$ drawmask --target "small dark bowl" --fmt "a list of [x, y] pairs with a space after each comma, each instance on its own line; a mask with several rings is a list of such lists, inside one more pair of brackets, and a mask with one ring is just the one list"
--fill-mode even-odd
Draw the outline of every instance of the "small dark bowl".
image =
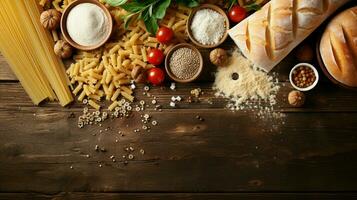
[[[182, 83], [186, 83], [191, 82], [195, 80], [199, 77], [202, 72], [203, 68], [203, 59], [201, 54], [197, 48], [190, 44], [186, 43], [182, 43], [177, 45], [176, 45], [170, 49], [166, 56], [165, 63], [165, 67], [166, 71], [170, 78], [177, 82]], [[192, 77], [188, 79], [181, 79], [177, 77], [171, 72], [169, 64], [171, 56], [176, 50], [180, 48], [185, 48], [183, 47], [189, 48], [196, 52], [199, 57], [200, 62], [198, 72]]]
[[[60, 27], [65, 40], [72, 46], [78, 49], [83, 50], [93, 50], [98, 48], [105, 44], [109, 39], [113, 30], [113, 20], [109, 11], [103, 4], [98, 1], [94, 0], [77, 0], [68, 5], [66, 9], [64, 11], [61, 18]], [[73, 8], [78, 5], [84, 3], [91, 3], [100, 7], [105, 13], [109, 21], [108, 25], [109, 27], [108, 35], [106, 36], [104, 40], [99, 43], [95, 45], [88, 46], [84, 46], [76, 43], [70, 36], [68, 33], [66, 24], [68, 15]]]

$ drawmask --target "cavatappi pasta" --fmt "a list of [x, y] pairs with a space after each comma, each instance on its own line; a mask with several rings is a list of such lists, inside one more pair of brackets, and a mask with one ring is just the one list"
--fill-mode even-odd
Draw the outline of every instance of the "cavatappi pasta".
[[0, 25], [1, 29], [0, 40], [0, 50], [10, 64], [10, 66], [20, 81], [35, 105], [46, 99], [53, 100], [58, 99], [61, 105], [65, 106], [73, 100], [72, 96], [68, 87], [69, 82], [65, 73], [65, 69], [61, 60], [57, 58], [53, 51], [53, 47], [54, 43], [50, 32], [45, 31], [40, 22], [40, 12], [36, 0], [16, 1], [10, 0], [0, 0]]
[[[125, 10], [108, 6], [111, 14], [116, 23], [114, 28], [113, 39], [102, 47], [93, 51], [79, 51], [73, 57], [74, 61], [67, 70], [67, 73], [73, 86], [72, 93], [76, 96], [78, 101], [88, 102], [90, 106], [96, 109], [100, 108], [98, 101], [105, 99], [112, 102], [108, 109], [113, 109], [120, 98], [124, 98], [130, 101], [134, 101], [133, 91], [130, 86], [132, 82], [131, 71], [136, 66], [140, 66], [147, 69], [155, 67], [147, 63], [147, 57], [146, 52], [152, 48], [159, 48], [166, 54], [169, 48], [180, 42], [186, 42], [188, 39], [185, 29], [187, 19], [192, 9], [180, 6], [174, 9], [169, 8], [165, 17], [160, 23], [160, 25], [171, 27], [175, 33], [175, 41], [167, 45], [160, 44], [156, 39], [147, 32], [143, 22], [138, 20], [133, 20], [130, 26], [125, 31], [122, 16], [127, 14]], [[51, 6], [60, 11], [65, 8], [65, 0], [54, 1], [46, 0], [41, 0], [39, 5], [47, 6], [52, 2], [60, 6]], [[105, 3], [105, 0], [99, 0], [100, 2]]]

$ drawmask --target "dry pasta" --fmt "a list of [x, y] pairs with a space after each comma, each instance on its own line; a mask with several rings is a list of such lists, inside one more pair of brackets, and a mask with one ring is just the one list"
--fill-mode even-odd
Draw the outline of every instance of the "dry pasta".
[[[73, 94], [78, 95], [78, 100], [82, 101], [85, 99], [92, 100], [90, 105], [97, 109], [97, 104], [102, 98], [113, 102], [110, 106], [110, 111], [119, 104], [115, 103], [122, 97], [130, 101], [134, 101], [133, 91], [129, 86], [132, 81], [131, 72], [134, 66], [140, 66], [146, 69], [154, 67], [147, 63], [147, 51], [151, 48], [159, 48], [166, 52], [165, 49], [172, 46], [179, 41], [187, 41], [188, 39], [186, 32], [183, 28], [191, 11], [192, 10], [188, 8], [180, 6], [174, 9], [172, 8], [168, 9], [167, 14], [159, 25], [175, 27], [177, 39], [170, 45], [160, 45], [156, 38], [151, 36], [146, 30], [143, 21], [133, 20], [126, 31], [121, 17], [128, 13], [120, 8], [108, 7], [113, 18], [116, 22], [116, 33], [113, 37], [113, 41], [94, 51], [79, 51], [73, 57], [75, 61], [67, 71], [67, 73], [73, 85]], [[52, 7], [60, 11], [66, 7], [71, 0], [45, 0], [40, 0], [40, 5], [48, 4], [48, 1], [52, 1]], [[102, 3], [106, 2], [103, 0], [98, 0]]]
[[[54, 42], [51, 33], [45, 30], [42, 26], [39, 20], [40, 16], [40, 12], [37, 5], [37, 0], [16, 1], [10, 0], [0, 0], [0, 6], [1, 10], [0, 15], [0, 25], [1, 29], [0, 40], [0, 50], [6, 58], [9, 63], [11, 68], [19, 79], [24, 88], [32, 100], [34, 104], [38, 105], [42, 101], [46, 99], [53, 100], [58, 99], [62, 106], [69, 104], [73, 99], [70, 91], [68, 87], [69, 82], [65, 73], [65, 69], [61, 60], [54, 54], [53, 49]], [[46, 1], [41, 0], [39, 4], [45, 5]]]

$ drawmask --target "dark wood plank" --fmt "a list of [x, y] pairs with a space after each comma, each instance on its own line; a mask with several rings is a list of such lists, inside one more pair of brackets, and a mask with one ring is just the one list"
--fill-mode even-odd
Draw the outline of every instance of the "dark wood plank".
[[8, 64], [3, 56], [3, 54], [2, 56], [0, 51], [0, 81], [6, 80], [4, 81], [10, 81], [8, 80], [13, 81], [18, 80], [11, 70], [9, 64]]
[[[6, 97], [1, 89], [0, 111], [0, 192], [33, 192], [56, 193], [61, 191], [92, 192], [156, 191], [173, 192], [206, 192], [223, 191], [227, 192], [248, 191], [284, 191], [288, 192], [317, 191], [353, 191], [357, 188], [355, 168], [357, 161], [356, 112], [339, 112], [342, 107], [331, 109], [339, 104], [332, 102], [323, 104], [333, 106], [328, 109], [322, 107], [323, 113], [319, 112], [319, 106], [312, 112], [305, 112], [294, 110], [283, 111], [287, 116], [280, 119], [271, 118], [259, 119], [254, 112], [231, 112], [221, 108], [204, 109], [204, 105], [189, 109], [167, 109], [163, 112], [149, 111], [160, 124], [149, 133], [134, 133], [134, 129], [142, 127], [138, 113], [133, 114], [130, 118], [105, 122], [102, 127], [95, 126], [82, 129], [76, 128], [76, 120], [67, 118], [72, 111], [78, 116], [82, 109], [75, 104], [73, 109], [62, 109], [58, 105], [39, 107], [31, 106], [27, 99], [19, 100], [14, 84], [6, 84], [7, 92]], [[135, 154], [136, 158], [126, 166], [120, 156], [125, 155], [124, 147], [133, 146], [136, 150]], [[94, 149], [96, 144], [107, 148], [107, 153], [97, 153]], [[196, 114], [202, 116], [206, 121], [200, 122], [195, 118]], [[118, 159], [116, 163], [111, 162], [110, 155], [115, 155]], [[143, 148], [146, 155], [140, 155], [137, 150]], [[123, 138], [118, 133], [119, 129], [126, 134]], [[110, 131], [99, 132], [110, 126]], [[348, 99], [353, 100], [345, 93], [340, 91], [336, 93], [346, 94]], [[20, 101], [19, 105], [8, 103]], [[333, 101], [340, 101], [335, 96]], [[353, 102], [348, 106], [353, 108]], [[91, 158], [85, 158], [88, 153]], [[11, 101], [10, 96], [16, 97]]]
[[219, 199], [226, 200], [238, 200], [236, 199], [254, 200], [258, 199], [265, 200], [274, 200], [278, 199], [281, 200], [303, 199], [308, 200], [319, 200], [323, 199], [330, 200], [339, 200], [343, 199], [345, 200], [357, 198], [355, 193], [347, 194], [335, 193], [337, 194], [329, 193], [310, 193], [306, 194], [296, 193], [222, 193], [212, 193], [208, 194], [192, 193], [156, 193], [96, 193], [63, 193], [52, 195], [41, 194], [35, 193], [0, 193], [0, 200], [17, 199], [28, 200], [41, 200], [54, 199], [58, 200], [65, 199], [69, 199], [102, 200], [122, 199], [129, 200], [165, 200], [169, 199], [176, 200], [215, 200]]
[[[289, 105], [287, 101], [287, 95], [293, 88], [287, 83], [281, 83], [282, 88], [281, 89], [277, 96], [277, 106], [274, 108], [278, 111], [291, 112], [357, 112], [357, 105], [354, 100], [357, 99], [357, 93], [355, 92], [340, 88], [332, 84], [319, 85], [316, 89], [311, 92], [306, 93], [307, 97], [306, 105], [302, 108], [294, 108]], [[149, 91], [152, 95], [157, 97], [158, 101], [163, 107], [165, 109], [171, 109], [169, 103], [172, 96], [181, 96], [184, 100], [178, 104], [176, 109], [224, 109], [227, 103], [227, 99], [215, 97], [215, 93], [211, 88], [212, 83], [203, 83], [199, 84], [177, 84], [177, 89], [173, 91], [169, 89], [169, 86], [165, 87], [154, 87]], [[2, 108], [19, 110], [34, 106], [20, 84], [18, 83], [2, 83], [0, 86], [0, 109]], [[201, 88], [204, 93], [200, 98], [200, 103], [189, 103], [185, 101], [190, 95], [190, 91], [195, 88]], [[143, 85], [139, 85], [135, 93], [136, 99], [144, 100], [148, 103], [150, 103], [152, 99], [142, 94]], [[55, 102], [51, 103], [43, 103], [42, 105], [48, 108], [59, 108], [58, 103]], [[69, 108], [74, 109], [83, 108], [83, 105], [76, 103], [69, 106]], [[104, 109], [106, 106], [106, 101], [102, 102]], [[151, 106], [148, 110], [152, 110]]]

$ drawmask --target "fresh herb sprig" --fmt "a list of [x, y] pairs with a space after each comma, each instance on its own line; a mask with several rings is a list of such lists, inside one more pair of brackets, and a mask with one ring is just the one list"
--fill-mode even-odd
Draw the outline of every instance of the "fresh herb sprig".
[[[249, 4], [248, 4], [244, 6], [243, 6], [246, 10], [247, 12], [251, 12], [256, 11], [261, 9], [261, 8], [260, 4], [255, 3], [257, 2], [253, 2]], [[237, 0], [229, 0], [229, 5], [228, 9], [231, 9], [233, 5], [235, 5], [237, 2]]]
[[147, 31], [151, 33], [151, 34], [155, 34], [159, 28], [158, 21], [159, 20], [163, 19], [166, 13], [167, 8], [169, 7], [171, 3], [176, 2], [174, 3], [182, 4], [188, 7], [194, 7], [199, 5], [199, 0], [133, 0], [128, 2], [128, 0], [106, 0], [107, 3], [112, 6], [119, 6], [130, 13], [123, 17], [124, 21], [125, 28], [127, 28], [131, 20], [136, 16], [140, 19], [144, 21]]

